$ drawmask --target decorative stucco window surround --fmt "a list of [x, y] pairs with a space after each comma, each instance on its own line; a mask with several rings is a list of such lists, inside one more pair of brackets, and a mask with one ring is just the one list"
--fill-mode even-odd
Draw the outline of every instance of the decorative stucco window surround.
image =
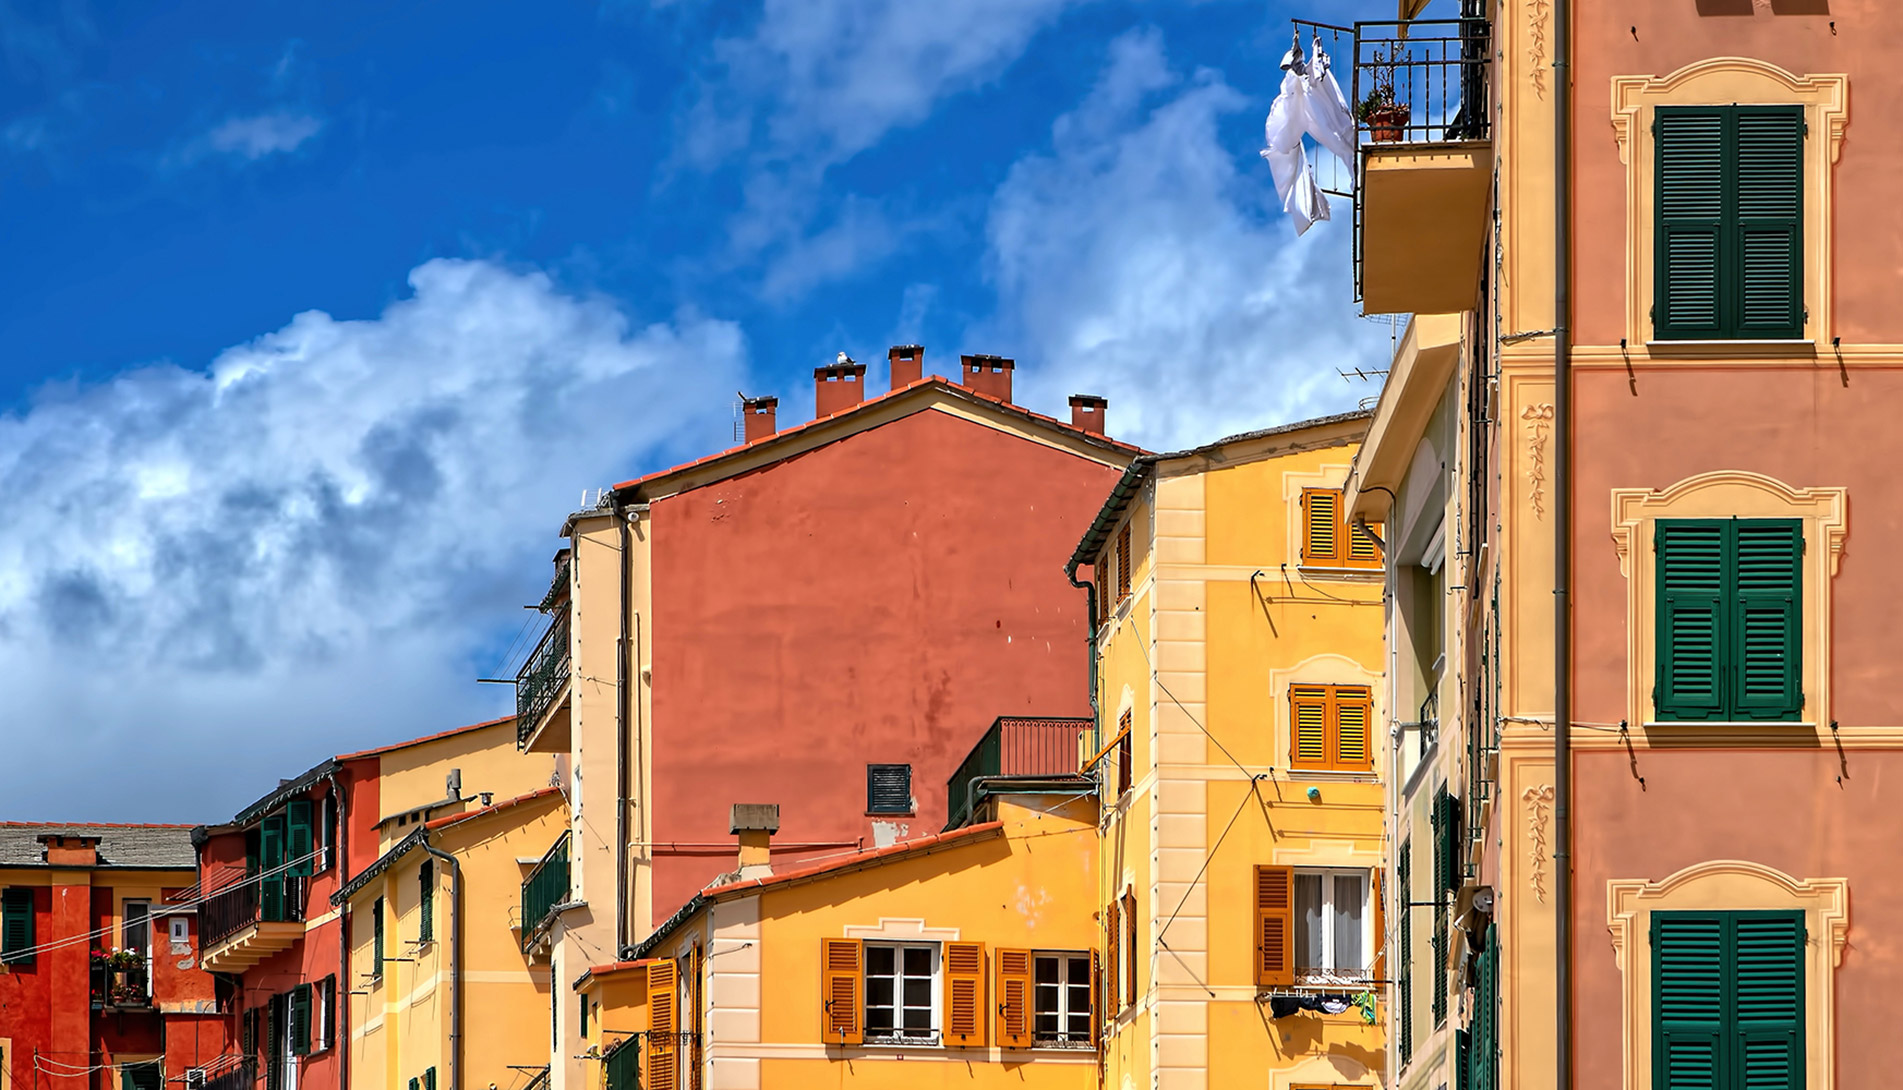
[[[1339, 654], [1325, 653], [1313, 656], [1288, 668], [1270, 670], [1269, 700], [1275, 716], [1273, 762], [1280, 774], [1291, 780], [1379, 782], [1382, 755], [1388, 748], [1389, 719], [1385, 702], [1384, 675]], [[1374, 757], [1374, 771], [1358, 771], [1288, 767], [1294, 726], [1291, 720], [1289, 689], [1294, 684], [1363, 686], [1369, 690], [1372, 701], [1372, 712], [1369, 717], [1369, 748]]]
[[1725, 911], [1779, 910], [1803, 912], [1807, 935], [1804, 954], [1807, 1087], [1833, 1087], [1834, 975], [1848, 939], [1848, 879], [1839, 878], [1796, 879], [1768, 866], [1740, 860], [1716, 860], [1692, 865], [1656, 883], [1643, 879], [1619, 879], [1608, 882], [1608, 924], [1615, 956], [1623, 976], [1622, 1005], [1624, 1088], [1638, 1090], [1652, 1085], [1651, 957], [1648, 939], [1653, 911]]
[[1762, 732], [1785, 724], [1758, 722], [1746, 724], [1656, 722], [1653, 700], [1657, 649], [1654, 535], [1657, 519], [1781, 518], [1802, 520], [1805, 549], [1802, 561], [1802, 724], [1816, 727], [1830, 724], [1830, 582], [1838, 570], [1846, 533], [1847, 490], [1842, 487], [1798, 489], [1765, 475], [1744, 471], [1717, 471], [1686, 478], [1664, 489], [1613, 489], [1612, 494], [1612, 536], [1628, 589], [1627, 626], [1628, 724], [1684, 729], [1686, 738], [1706, 738], [1715, 743], [1739, 741], [1738, 730]]
[[[1682, 355], [1697, 353], [1700, 342], [1653, 342], [1655, 157], [1652, 130], [1653, 112], [1659, 106], [1732, 105], [1797, 105], [1803, 108], [1808, 131], [1803, 158], [1803, 300], [1808, 311], [1803, 340], [1813, 345], [1831, 342], [1831, 245], [1832, 166], [1839, 158], [1848, 118], [1848, 75], [1840, 74], [1795, 75], [1776, 65], [1749, 57], [1716, 57], [1696, 62], [1663, 77], [1623, 76], [1611, 79], [1612, 124], [1621, 160], [1626, 166], [1626, 339], [1631, 345], [1650, 344], [1652, 351]], [[1726, 354], [1736, 355], [1738, 342], [1724, 342]]]

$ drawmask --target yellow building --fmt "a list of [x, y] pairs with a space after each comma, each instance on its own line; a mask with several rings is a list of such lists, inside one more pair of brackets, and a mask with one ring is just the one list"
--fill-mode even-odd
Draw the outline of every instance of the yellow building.
[[697, 896], [635, 949], [633, 959], [590, 968], [573, 981], [592, 1087], [632, 1090], [679, 1090], [843, 1086], [921, 1090], [949, 1087], [1085, 1090], [1096, 1087], [1093, 920], [1096, 803], [1087, 780], [1069, 777], [1013, 784], [991, 779], [971, 825], [773, 873], [766, 864], [769, 839], [778, 824], [777, 806], [735, 806], [734, 828], [740, 839], [739, 869]]
[[1092, 566], [1099, 618], [1095, 686], [1102, 743], [1089, 761], [1104, 786], [1096, 902], [1104, 960], [1103, 1086], [1115, 1088], [1376, 1086], [1382, 1082], [1384, 1035], [1373, 1023], [1382, 985], [1383, 772], [1389, 759], [1384, 673], [1382, 581], [1378, 540], [1344, 521], [1340, 490], [1369, 419], [1363, 411], [1254, 432], [1184, 452], [1144, 456], [1126, 472], [1071, 559], [1070, 569]]
[[517, 1086], [548, 1061], [551, 991], [549, 967], [526, 951], [520, 926], [529, 878], [546, 871], [544, 854], [568, 829], [568, 803], [551, 780], [552, 761], [537, 769], [517, 752], [512, 718], [378, 751], [378, 854], [330, 898], [347, 920], [352, 1083], [395, 1088]]

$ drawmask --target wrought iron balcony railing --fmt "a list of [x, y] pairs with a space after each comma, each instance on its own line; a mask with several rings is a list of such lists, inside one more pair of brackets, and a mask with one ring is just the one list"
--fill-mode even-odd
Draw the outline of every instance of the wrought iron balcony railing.
[[516, 684], [518, 705], [517, 716], [518, 744], [526, 745], [543, 715], [566, 687], [570, 674], [569, 613], [565, 610], [558, 614], [517, 675]]
[[[196, 1084], [206, 1090], [252, 1090], [257, 1078], [257, 1066], [254, 1058], [240, 1055], [226, 1054], [200, 1069], [201, 1074]], [[195, 1085], [189, 1076], [186, 1081], [187, 1090]]]
[[948, 829], [968, 823], [975, 808], [978, 782], [988, 777], [1013, 776], [1070, 776], [1078, 773], [1080, 739], [1092, 726], [1091, 718], [1006, 717], [996, 718], [947, 782]]
[[209, 950], [247, 928], [263, 922], [300, 922], [304, 917], [306, 878], [279, 874], [267, 878], [247, 877], [214, 894], [198, 908], [202, 948]]
[[571, 888], [570, 875], [570, 836], [565, 830], [521, 884], [521, 944], [525, 952], [532, 947], [549, 925], [553, 909], [567, 899]]

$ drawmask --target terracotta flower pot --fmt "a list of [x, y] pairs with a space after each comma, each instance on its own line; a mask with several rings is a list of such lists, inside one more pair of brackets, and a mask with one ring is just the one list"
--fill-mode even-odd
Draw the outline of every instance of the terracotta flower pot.
[[1397, 142], [1401, 140], [1411, 115], [1410, 105], [1403, 103], [1391, 103], [1367, 111], [1365, 119], [1372, 140], [1376, 142]]

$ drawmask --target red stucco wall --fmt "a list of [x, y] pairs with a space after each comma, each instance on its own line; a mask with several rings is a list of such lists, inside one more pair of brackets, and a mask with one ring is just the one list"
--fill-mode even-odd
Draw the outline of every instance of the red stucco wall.
[[[905, 822], [912, 836], [939, 830], [945, 822], [945, 780], [999, 714], [1088, 715], [1085, 594], [1069, 585], [1061, 568], [1121, 471], [929, 410], [759, 471], [653, 504], [653, 641], [655, 918], [663, 919], [712, 877], [735, 867], [728, 807], [735, 802], [777, 802], [783, 807], [779, 843], [871, 839], [871, 820], [865, 813], [866, 763], [911, 763], [917, 812]], [[669, 853], [669, 841], [715, 845]]]

